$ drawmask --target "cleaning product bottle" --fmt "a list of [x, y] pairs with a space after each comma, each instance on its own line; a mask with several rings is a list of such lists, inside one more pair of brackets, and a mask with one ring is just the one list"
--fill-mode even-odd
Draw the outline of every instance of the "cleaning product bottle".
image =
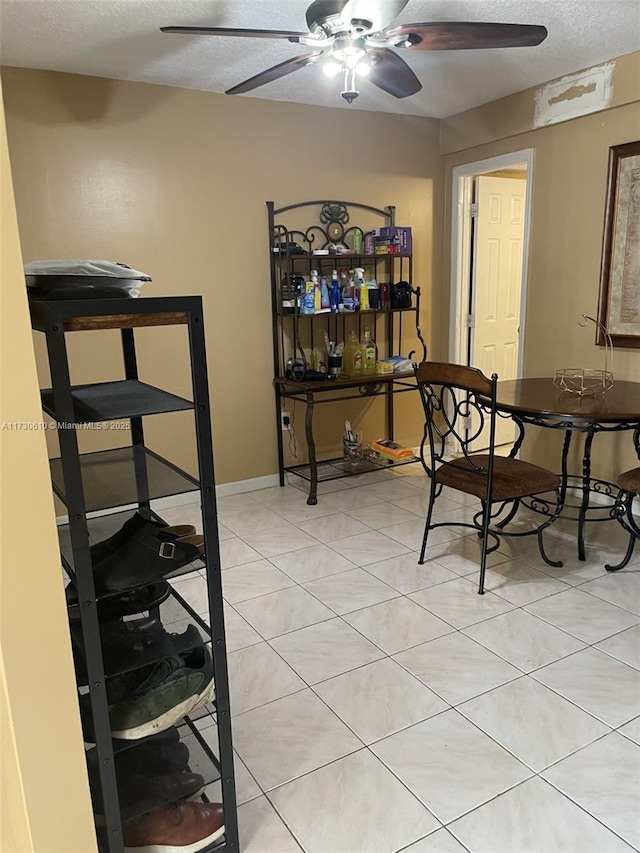
[[330, 307], [332, 313], [339, 313], [340, 295], [340, 289], [337, 270], [333, 270], [330, 294]]
[[320, 288], [321, 292], [321, 308], [326, 309], [330, 308], [330, 302], [329, 289], [327, 284], [327, 280], [326, 276], [322, 276]]
[[351, 312], [355, 311], [355, 302], [353, 281], [351, 278], [344, 286], [342, 294], [342, 299], [345, 312]]
[[310, 272], [311, 282], [313, 286], [314, 300], [314, 312], [316, 313], [320, 312], [321, 308], [321, 293], [320, 284], [318, 278], [318, 273], [315, 269]]
[[363, 350], [363, 374], [366, 376], [370, 376], [376, 374], [377, 348], [375, 341], [371, 337], [369, 327], [364, 327], [363, 340], [361, 346]]
[[354, 376], [354, 361], [355, 351], [359, 344], [358, 335], [352, 330], [349, 334], [348, 339], [345, 345], [343, 353], [343, 372], [349, 376]]
[[305, 284], [305, 292], [302, 307], [302, 314], [311, 315], [315, 313], [315, 287], [313, 281], [307, 281]]
[[364, 311], [369, 310], [369, 306], [368, 289], [364, 282], [364, 268], [356, 268], [355, 272], [357, 280], [357, 284], [359, 292], [359, 310]]

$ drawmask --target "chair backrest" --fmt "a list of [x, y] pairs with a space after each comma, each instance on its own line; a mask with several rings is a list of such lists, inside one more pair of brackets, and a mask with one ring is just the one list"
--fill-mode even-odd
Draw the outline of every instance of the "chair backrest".
[[[463, 454], [468, 460], [472, 452], [469, 447], [489, 425], [489, 456], [493, 457], [495, 445], [496, 403], [497, 374], [493, 374], [490, 380], [478, 369], [450, 363], [422, 362], [413, 366], [425, 413], [425, 424], [420, 456], [430, 477], [437, 465], [442, 462], [445, 456]], [[471, 470], [478, 470], [479, 476], [491, 478], [492, 464], [489, 471], [482, 471], [470, 463]], [[426, 458], [428, 444], [429, 463]]]

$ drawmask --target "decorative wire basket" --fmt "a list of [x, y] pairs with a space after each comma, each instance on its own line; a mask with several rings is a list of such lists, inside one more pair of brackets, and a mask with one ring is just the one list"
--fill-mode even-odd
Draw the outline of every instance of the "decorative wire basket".
[[583, 315], [584, 322], [579, 322], [579, 326], [586, 326], [586, 321], [591, 321], [603, 332], [605, 343], [604, 370], [588, 368], [570, 368], [557, 370], [555, 374], [554, 385], [567, 393], [581, 397], [597, 397], [605, 394], [614, 385], [613, 372], [608, 369], [610, 364], [613, 369], [613, 346], [611, 336], [603, 324], [591, 317]]

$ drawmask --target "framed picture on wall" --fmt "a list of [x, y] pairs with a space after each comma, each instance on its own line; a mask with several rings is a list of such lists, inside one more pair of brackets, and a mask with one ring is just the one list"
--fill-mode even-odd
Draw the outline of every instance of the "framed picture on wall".
[[[610, 147], [599, 299], [598, 319], [608, 330], [615, 346], [640, 348], [640, 141]], [[604, 335], [599, 328], [596, 341], [600, 346], [605, 344]]]

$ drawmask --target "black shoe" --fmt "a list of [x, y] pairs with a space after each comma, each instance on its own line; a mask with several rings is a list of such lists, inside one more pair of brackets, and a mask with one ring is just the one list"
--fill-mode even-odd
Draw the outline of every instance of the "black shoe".
[[[116, 779], [120, 810], [122, 820], [129, 820], [160, 806], [185, 800], [198, 794], [204, 786], [204, 779], [200, 774], [183, 771], [147, 775], [139, 773], [128, 774], [122, 772], [116, 761]], [[89, 765], [89, 777], [92, 790], [99, 790], [100, 783], [97, 765]], [[102, 814], [99, 804], [95, 813]]]
[[[135, 623], [120, 623], [123, 630], [118, 630], [120, 668], [125, 669], [125, 663], [135, 666], [137, 660], [139, 664], [136, 668], [107, 678], [106, 683], [107, 697], [109, 704], [115, 704], [126, 699], [147, 679], [158, 662], [174, 656], [185, 657], [191, 650], [205, 645], [202, 637], [195, 625], [189, 625], [183, 634], [172, 634], [167, 632], [158, 620], [145, 619], [137, 621], [155, 623], [152, 628], [146, 626], [141, 638], [141, 631], [131, 630], [125, 627]], [[105, 669], [109, 669], [108, 662], [113, 663], [113, 658], [108, 647], [104, 651]], [[131, 637], [131, 646], [128, 648], [121, 643], [126, 642], [127, 635]], [[146, 665], [142, 663], [145, 657], [150, 662]]]
[[[187, 769], [190, 757], [188, 748], [181, 740], [177, 727], [171, 727], [159, 733], [137, 741], [113, 741], [116, 776], [124, 778], [135, 775], [151, 776], [183, 772]], [[93, 747], [85, 752], [89, 768], [97, 769], [98, 759], [97, 748]]]
[[175, 655], [181, 655], [203, 643], [201, 636], [195, 625], [189, 625], [184, 633], [168, 633], [158, 618], [144, 617], [135, 621], [108, 623], [100, 629], [104, 664], [106, 672], [119, 672], [142, 665], [147, 661], [152, 662]]
[[152, 524], [147, 524], [137, 530], [121, 547], [94, 566], [94, 576], [96, 592], [100, 594], [111, 592], [122, 591], [143, 585], [147, 585], [190, 563], [203, 554], [204, 548], [204, 540], [202, 536], [190, 536], [170, 541], [162, 539], [156, 526]]
[[156, 528], [161, 539], [168, 541], [173, 541], [178, 538], [194, 535], [196, 531], [194, 525], [166, 526], [165, 522], [156, 520], [148, 510], [140, 509], [130, 518], [124, 524], [119, 530], [110, 537], [90, 547], [91, 558], [94, 566], [118, 550], [141, 529], [147, 525], [151, 525]]
[[[98, 618], [101, 623], [119, 619], [125, 616], [143, 613], [158, 607], [169, 597], [171, 589], [168, 583], [163, 579], [147, 586], [129, 591], [120, 593], [101, 600], [97, 603]], [[72, 584], [68, 584], [65, 591], [68, 613], [70, 621], [79, 621], [80, 615], [77, 592]]]

